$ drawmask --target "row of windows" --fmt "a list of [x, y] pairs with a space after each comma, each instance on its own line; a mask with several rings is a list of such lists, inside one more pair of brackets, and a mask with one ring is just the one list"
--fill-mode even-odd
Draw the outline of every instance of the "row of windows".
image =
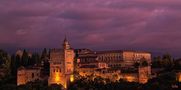
[[[54, 69], [53, 71], [54, 73], [57, 72], [61, 72], [61, 69]], [[67, 72], [71, 72], [71, 69], [67, 69]]]
[[107, 66], [112, 67], [121, 67], [121, 64], [110, 64]]
[[53, 69], [53, 72], [61, 72], [61, 69], [60, 69], [56, 68], [58, 69]]
[[67, 62], [67, 64], [73, 64], [71, 62]]
[[39, 74], [37, 73], [32, 73], [31, 77], [32, 76], [33, 79], [35, 76], [35, 74], [38, 78], [39, 76]]
[[[117, 56], [119, 57], [99, 57], [99, 59], [97, 60], [104, 61], [115, 61], [122, 60], [121, 56]], [[96, 58], [82, 58], [81, 57], [80, 62], [95, 62], [96, 60]]]
[[[39, 77], [39, 73], [31, 73], [31, 78], [34, 78], [36, 74], [37, 77]], [[25, 74], [18, 74], [18, 76], [25, 76]]]
[[106, 56], [111, 57], [109, 56], [114, 56], [114, 57], [122, 55], [121, 53], [110, 53], [106, 54], [101, 54], [98, 56]]
[[112, 60], [122, 60], [122, 57], [120, 56], [109, 56], [111, 57], [106, 56], [108, 57], [102, 56], [98, 58], [100, 59], [99, 60], [103, 61]]
[[95, 62], [96, 60], [96, 58], [82, 58], [81, 57], [80, 62]]

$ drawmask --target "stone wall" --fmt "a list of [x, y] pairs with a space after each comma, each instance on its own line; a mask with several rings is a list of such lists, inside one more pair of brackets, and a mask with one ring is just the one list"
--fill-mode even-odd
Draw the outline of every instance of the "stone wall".
[[181, 82], [181, 72], [178, 72], [176, 75], [176, 80], [179, 82]]
[[40, 80], [41, 79], [40, 76], [40, 70], [41, 72], [40, 68], [28, 68], [20, 67], [17, 72], [17, 85], [21, 85], [25, 84], [29, 82], [32, 82], [36, 80]]

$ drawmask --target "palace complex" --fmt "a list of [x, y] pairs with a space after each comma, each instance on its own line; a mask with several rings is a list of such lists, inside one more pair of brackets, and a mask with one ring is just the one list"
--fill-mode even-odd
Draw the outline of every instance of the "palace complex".
[[[48, 83], [49, 85], [54, 84], [60, 84], [66, 88], [68, 87], [69, 83], [74, 81], [75, 74], [74, 76], [75, 72], [82, 76], [88, 76], [90, 75], [95, 76], [99, 76], [103, 78], [107, 78], [114, 82], [121, 79], [129, 82], [133, 82], [146, 83], [151, 77], [151, 53], [147, 52], [133, 51], [118, 50], [106, 51], [93, 51], [89, 49], [72, 49], [70, 45], [66, 38], [65, 39], [61, 49], [51, 49], [50, 52], [49, 60], [50, 66], [50, 74], [48, 78], [47, 77]], [[35, 79], [41, 80], [42, 78], [40, 77], [41, 69], [37, 68], [28, 68], [22, 67], [18, 69], [17, 76], [17, 85], [22, 85], [28, 83], [26, 82], [37, 80]]]

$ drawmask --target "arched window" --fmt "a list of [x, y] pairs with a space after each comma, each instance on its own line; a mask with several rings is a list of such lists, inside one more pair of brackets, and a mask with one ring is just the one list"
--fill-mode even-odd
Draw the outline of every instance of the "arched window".
[[32, 78], [34, 78], [34, 73], [32, 73]]

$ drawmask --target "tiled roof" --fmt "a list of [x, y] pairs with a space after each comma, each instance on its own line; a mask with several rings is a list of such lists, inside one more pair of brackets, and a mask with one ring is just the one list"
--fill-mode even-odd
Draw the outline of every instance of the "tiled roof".
[[108, 53], [120, 53], [124, 51], [121, 50], [110, 50], [106, 51], [96, 51], [97, 54], [101, 54]]
[[106, 51], [96, 51], [97, 54], [112, 53], [118, 53], [129, 52], [142, 53], [149, 53], [151, 52], [143, 51], [131, 50], [108, 50]]

